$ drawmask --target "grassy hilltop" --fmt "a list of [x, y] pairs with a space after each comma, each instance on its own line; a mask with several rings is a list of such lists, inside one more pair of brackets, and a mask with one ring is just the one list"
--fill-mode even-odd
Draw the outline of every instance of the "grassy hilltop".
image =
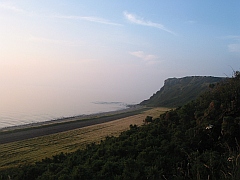
[[225, 78], [208, 76], [187, 76], [189, 77], [177, 78], [170, 78], [166, 80], [165, 79], [164, 85], [162, 88], [147, 100], [141, 102], [141, 105], [153, 106], [170, 107], [176, 107], [181, 106], [195, 99], [202, 93], [205, 91], [209, 90], [209, 86], [218, 83], [222, 81], [227, 78]]

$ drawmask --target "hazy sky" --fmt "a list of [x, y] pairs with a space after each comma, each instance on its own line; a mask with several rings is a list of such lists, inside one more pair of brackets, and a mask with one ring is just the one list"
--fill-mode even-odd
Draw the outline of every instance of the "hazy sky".
[[59, 93], [59, 97], [65, 94], [73, 94], [72, 99], [76, 98], [76, 94], [84, 94], [97, 100], [137, 102], [147, 98], [161, 88], [165, 79], [171, 77], [180, 77], [192, 75], [232, 76], [232, 67], [235, 71], [240, 69], [240, 0], [225, 1], [219, 0], [186, 0], [182, 1], [176, 0], [123, 0], [119, 1], [107, 0], [22, 0], [4, 1], [0, 0], [0, 88], [7, 94], [22, 93], [29, 94], [36, 89], [42, 88], [42, 93]]

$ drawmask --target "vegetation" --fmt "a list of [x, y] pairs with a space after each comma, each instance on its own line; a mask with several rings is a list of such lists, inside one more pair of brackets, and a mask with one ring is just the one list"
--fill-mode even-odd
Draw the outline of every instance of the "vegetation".
[[137, 115], [132, 116], [108, 122], [73, 130], [35, 138], [25, 140], [21, 141], [17, 141], [12, 143], [0, 144], [0, 170], [14, 167], [25, 164], [31, 164], [37, 161], [39, 161], [49, 156], [49, 158], [62, 152], [67, 153], [73, 152], [79, 149], [85, 149], [86, 145], [94, 142], [98, 143], [102, 140], [104, 140], [106, 136], [119, 136], [120, 133], [129, 129], [130, 124], [135, 124], [141, 126], [146, 115], [149, 115], [154, 118], [165, 112], [170, 109], [162, 108], [154, 108], [152, 109], [146, 110]]
[[46, 159], [31, 165], [5, 170], [0, 173], [0, 178], [5, 179], [65, 179], [217, 179], [240, 179], [240, 107], [240, 74], [237, 70], [234, 77], [230, 78], [223, 82], [211, 87], [211, 90], [203, 94], [197, 99], [174, 110], [169, 111], [150, 121], [151, 117], [146, 118], [147, 123], [140, 127], [134, 125], [130, 125], [130, 130], [121, 133], [119, 137], [108, 137], [98, 145], [94, 143], [87, 145], [86, 149], [77, 151], [72, 153], [62, 153]]
[[166, 80], [165, 81], [164, 85], [157, 93], [150, 97], [150, 99], [146, 100], [141, 103], [143, 105], [151, 106], [170, 107], [176, 107], [181, 106], [191, 101], [196, 99], [202, 93], [207, 90], [215, 84], [220, 82], [224, 80], [225, 78], [206, 76], [190, 76], [192, 77], [174, 78], [170, 78]]

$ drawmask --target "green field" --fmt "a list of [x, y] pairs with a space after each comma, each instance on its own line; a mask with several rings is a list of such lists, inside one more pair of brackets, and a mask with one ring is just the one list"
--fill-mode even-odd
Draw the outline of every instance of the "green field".
[[124, 118], [109, 122], [82, 128], [64, 132], [45, 136], [30, 139], [11, 143], [3, 144], [0, 145], [0, 169], [3, 169], [19, 165], [27, 164], [36, 162], [47, 157], [51, 157], [62, 152], [65, 153], [69, 153], [85, 147], [88, 144], [94, 142], [98, 143], [102, 140], [107, 136], [117, 136], [123, 131], [128, 130], [131, 124], [135, 124], [139, 126], [143, 124], [143, 120], [144, 120], [146, 116], [159, 117], [159, 115], [170, 109], [162, 108], [155, 108], [153, 109], [147, 110], [137, 115], [132, 116]]

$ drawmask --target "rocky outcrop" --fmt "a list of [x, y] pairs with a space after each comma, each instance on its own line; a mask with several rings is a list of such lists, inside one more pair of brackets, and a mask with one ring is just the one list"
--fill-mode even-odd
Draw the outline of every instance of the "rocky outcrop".
[[188, 77], [178, 78], [171, 78], [167, 79], [164, 81], [164, 85], [161, 89], [151, 96], [148, 100], [144, 100], [144, 101], [140, 103], [141, 105], [154, 106], [173, 107], [177, 107], [185, 104], [197, 98], [203, 92], [211, 89], [209, 85], [210, 85], [224, 81], [225, 78], [220, 77], [204, 76], [186, 76]]

